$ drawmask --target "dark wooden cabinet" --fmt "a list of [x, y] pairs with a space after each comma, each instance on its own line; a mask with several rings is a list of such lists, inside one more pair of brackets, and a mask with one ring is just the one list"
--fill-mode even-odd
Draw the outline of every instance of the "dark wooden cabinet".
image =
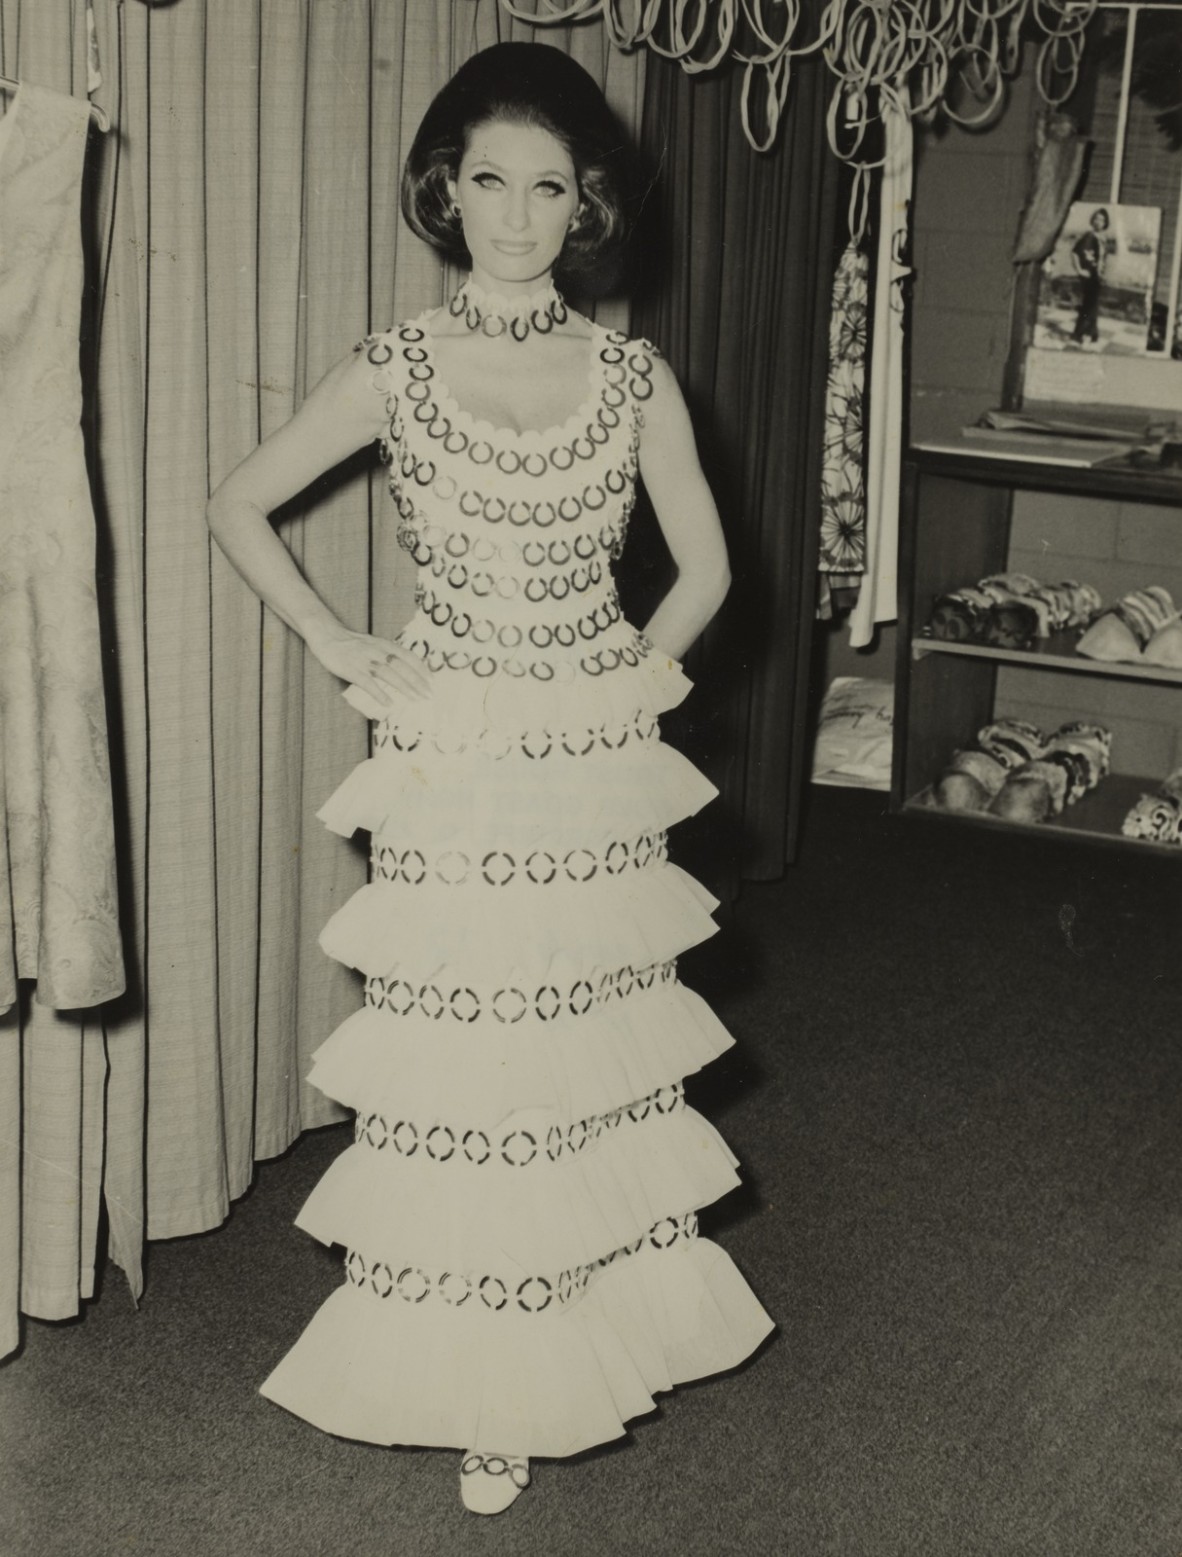
[[[976, 732], [996, 715], [998, 672], [1002, 666], [1153, 687], [1161, 706], [1157, 717], [1182, 729], [1182, 671], [1137, 663], [1095, 661], [1074, 651], [1075, 634], [1062, 634], [1029, 651], [941, 641], [923, 636], [937, 596], [1007, 569], [1015, 492], [1045, 492], [1171, 507], [1178, 518], [1178, 557], [1182, 562], [1182, 479], [1155, 473], [1062, 465], [940, 449], [914, 448], [904, 460], [900, 523], [898, 660], [896, 672], [892, 807], [953, 823], [1012, 829], [1019, 825], [976, 813], [932, 808], [924, 796], [958, 747], [972, 746]], [[1123, 838], [1120, 824], [1140, 795], [1156, 791], [1164, 775], [1120, 771], [1120, 750], [1114, 745], [1113, 770], [1096, 789], [1056, 817], [1024, 830], [1182, 856], [1182, 849]], [[1065, 575], [1048, 555], [1044, 579], [1055, 582]]]

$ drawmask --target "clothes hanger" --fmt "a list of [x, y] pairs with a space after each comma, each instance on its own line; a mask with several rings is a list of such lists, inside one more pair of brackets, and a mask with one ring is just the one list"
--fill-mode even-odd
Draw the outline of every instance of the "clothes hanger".
[[[89, 106], [91, 115], [96, 127], [105, 134], [110, 128], [110, 121], [104, 110], [98, 105], [92, 102]], [[21, 84], [19, 80], [0, 74], [0, 89], [16, 91]]]

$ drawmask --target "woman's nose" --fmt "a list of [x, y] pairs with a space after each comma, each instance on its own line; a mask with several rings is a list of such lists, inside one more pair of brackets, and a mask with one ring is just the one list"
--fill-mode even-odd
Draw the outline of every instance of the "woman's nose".
[[505, 216], [506, 225], [513, 231], [520, 232], [528, 226], [529, 216], [526, 195], [524, 191], [510, 193], [507, 204]]

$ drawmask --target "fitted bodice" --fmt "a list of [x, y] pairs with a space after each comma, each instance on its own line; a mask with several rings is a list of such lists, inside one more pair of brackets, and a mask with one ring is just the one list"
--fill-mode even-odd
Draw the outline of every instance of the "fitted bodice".
[[381, 442], [399, 518], [399, 540], [417, 564], [416, 613], [399, 638], [434, 670], [485, 680], [505, 678], [564, 685], [637, 667], [650, 649], [646, 640], [622, 619], [610, 565], [620, 552], [635, 494], [643, 404], [651, 396], [654, 347], [592, 324], [591, 368], [584, 400], [574, 415], [550, 429], [523, 432], [495, 427], [464, 412], [439, 380], [425, 317], [369, 339], [363, 346], [374, 369], [374, 384], [386, 397], [389, 424]]

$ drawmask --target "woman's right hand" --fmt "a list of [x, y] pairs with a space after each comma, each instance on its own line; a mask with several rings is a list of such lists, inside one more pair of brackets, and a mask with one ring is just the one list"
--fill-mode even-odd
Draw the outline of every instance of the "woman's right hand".
[[418, 701], [432, 696], [431, 676], [421, 659], [395, 641], [347, 629], [340, 625], [308, 638], [308, 645], [319, 662], [333, 675], [364, 690], [384, 706], [394, 707], [401, 698]]

